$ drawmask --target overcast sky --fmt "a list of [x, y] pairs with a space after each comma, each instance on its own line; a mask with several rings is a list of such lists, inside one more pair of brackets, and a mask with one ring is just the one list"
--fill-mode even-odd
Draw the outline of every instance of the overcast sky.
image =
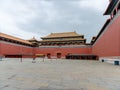
[[108, 17], [104, 16], [103, 15], [103, 14], [107, 7], [109, 2], [109, 0], [0, 0], [0, 31], [10, 35], [16, 36], [20, 38], [27, 39], [29, 39], [33, 37], [34, 35], [39, 41], [41, 36], [42, 37], [47, 35], [51, 33], [64, 32], [70, 32], [75, 31], [80, 34], [84, 34], [87, 39], [87, 43], [88, 42], [91, 40], [92, 36], [96, 36], [102, 27]]

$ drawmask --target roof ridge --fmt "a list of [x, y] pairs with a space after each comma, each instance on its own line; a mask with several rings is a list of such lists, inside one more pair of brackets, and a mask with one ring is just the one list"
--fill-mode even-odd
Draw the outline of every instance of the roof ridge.
[[66, 37], [79, 36], [85, 36], [81, 34], [79, 34], [74, 31], [75, 32], [69, 32], [57, 33], [52, 33], [44, 37], [41, 38], [47, 38], [60, 37]]
[[0, 31], [0, 35], [3, 34], [7, 36], [8, 36], [18, 39], [27, 41], [27, 40], [19, 38], [20, 37], [16, 37], [11, 35], [9, 35], [5, 33], [1, 33]]
[[[15, 40], [20, 42], [24, 42], [25, 44], [25, 42], [30, 44], [30, 42], [26, 40], [22, 39], [21, 38], [10, 35], [9, 35], [5, 33], [0, 32], [0, 36], [2, 37], [2, 36], [9, 39]], [[10, 37], [11, 37], [11, 38], [10, 39]]]
[[50, 33], [53, 34], [59, 34], [70, 33], [74, 33], [74, 31], [72, 32], [62, 32]]

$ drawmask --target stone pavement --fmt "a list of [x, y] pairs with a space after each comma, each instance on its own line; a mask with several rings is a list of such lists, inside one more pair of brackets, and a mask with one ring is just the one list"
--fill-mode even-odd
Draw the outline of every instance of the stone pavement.
[[20, 59], [5, 59], [2, 61], [0, 61], [0, 90], [120, 90], [120, 66], [114, 66], [113, 64], [103, 63], [99, 61], [90, 61], [84, 60], [86, 61], [74, 60], [46, 60], [43, 63], [41, 59], [37, 59], [36, 62], [37, 63], [32, 63], [32, 59], [23, 59], [23, 62], [20, 62]]

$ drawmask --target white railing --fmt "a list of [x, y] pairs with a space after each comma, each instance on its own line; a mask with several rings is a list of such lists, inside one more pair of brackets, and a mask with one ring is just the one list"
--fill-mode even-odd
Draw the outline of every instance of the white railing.
[[92, 46], [90, 45], [67, 45], [63, 46], [39, 46], [39, 48], [82, 48], [80, 47], [87, 48], [85, 47], [89, 48]]

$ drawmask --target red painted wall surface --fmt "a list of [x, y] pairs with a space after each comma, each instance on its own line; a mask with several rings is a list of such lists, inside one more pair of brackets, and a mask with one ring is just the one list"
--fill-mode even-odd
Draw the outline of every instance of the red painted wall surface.
[[57, 53], [61, 53], [62, 57], [65, 58], [65, 57], [68, 53], [75, 54], [90, 54], [92, 49], [91, 48], [87, 48], [82, 47], [78, 48], [36, 48], [35, 51], [36, 54], [43, 54], [47, 55], [49, 52], [51, 55], [51, 56], [56, 58], [57, 57]]
[[112, 24], [108, 26], [107, 30], [103, 33], [101, 37], [99, 38], [98, 39], [94, 45], [93, 46], [92, 53], [95, 54], [99, 55], [100, 57], [113, 56], [120, 56], [120, 16], [118, 17], [111, 23], [109, 24]]
[[14, 44], [4, 42], [0, 42], [0, 55], [6, 55], [19, 54], [25, 54], [30, 55], [28, 54], [33, 54], [33, 49], [34, 48], [25, 46]]
[[[81, 47], [77, 48], [79, 47], [75, 48], [58, 48], [60, 47], [56, 48], [57, 47], [53, 48], [52, 47], [50, 48], [35, 48], [23, 46], [15, 44], [7, 43], [6, 42], [2, 43], [0, 41], [0, 55], [5, 55], [20, 54], [43, 54], [47, 55], [49, 52], [51, 55], [51, 57], [55, 57], [56, 58], [57, 57], [57, 53], [61, 53], [61, 55], [64, 59], [65, 57], [68, 53], [75, 54], [90, 54], [92, 49], [89, 47]], [[29, 55], [28, 57], [30, 57]]]

